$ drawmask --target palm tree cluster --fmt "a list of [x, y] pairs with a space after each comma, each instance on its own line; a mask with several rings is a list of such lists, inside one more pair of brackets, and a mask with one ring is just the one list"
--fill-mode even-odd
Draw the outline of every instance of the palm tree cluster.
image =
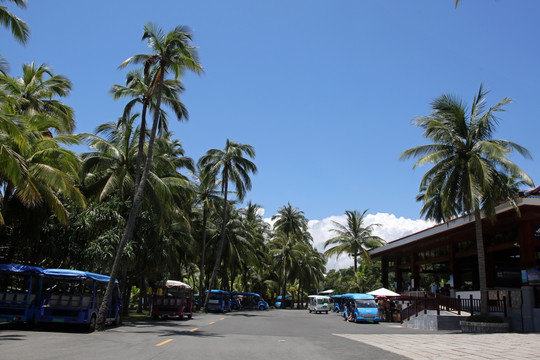
[[[180, 79], [186, 71], [203, 72], [190, 29], [182, 25], [166, 33], [153, 24], [146, 24], [142, 38], [150, 46], [150, 53], [132, 56], [121, 64], [120, 69], [132, 64], [141, 68], [127, 72], [125, 84], [112, 86], [111, 95], [116, 99], [128, 99], [117, 121], [100, 124], [93, 133], [74, 134], [75, 123], [74, 110], [62, 101], [70, 92], [72, 84], [66, 77], [57, 74], [46, 64], [24, 64], [21, 76], [11, 76], [5, 71], [0, 74], [0, 262], [28, 263], [49, 267], [75, 268], [111, 275], [111, 279], [118, 278], [127, 304], [133, 290], [138, 289], [140, 305], [147, 287], [160, 280], [171, 278], [189, 282], [202, 293], [211, 288], [256, 292], [274, 297], [285, 283], [302, 290], [316, 288], [324, 273], [326, 259], [313, 248], [303, 215], [300, 224], [282, 225], [286, 220], [277, 219], [275, 230], [263, 219], [261, 206], [249, 202], [242, 205], [246, 194], [251, 188], [251, 176], [257, 172], [254, 147], [227, 139], [224, 149], [211, 149], [196, 162], [187, 156], [180, 141], [174, 139], [168, 128], [168, 119], [187, 120], [190, 116], [180, 97], [184, 89]], [[277, 247], [284, 238], [292, 249], [279, 257]], [[68, 149], [74, 145], [87, 145], [90, 150], [81, 154]], [[99, 313], [106, 313], [108, 304], [105, 300]], [[23, 6], [25, 1], [14, 1]]]

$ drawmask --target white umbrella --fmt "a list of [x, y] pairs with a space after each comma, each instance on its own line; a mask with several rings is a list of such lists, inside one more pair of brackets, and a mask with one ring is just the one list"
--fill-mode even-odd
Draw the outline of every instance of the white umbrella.
[[381, 296], [394, 297], [399, 296], [401, 295], [385, 288], [379, 288], [379, 289], [366, 293], [369, 295], [377, 296]]

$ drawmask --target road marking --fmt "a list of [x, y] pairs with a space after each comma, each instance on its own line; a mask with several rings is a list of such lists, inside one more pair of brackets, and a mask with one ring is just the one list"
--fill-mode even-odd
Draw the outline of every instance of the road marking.
[[197, 330], [198, 330], [198, 328], [194, 328], [190, 330], [189, 331], [189, 332], [193, 332]]
[[160, 343], [155, 345], [156, 346], [161, 346], [172, 341], [173, 341], [173, 339], [169, 339], [167, 340], [166, 340]]
[[218, 320], [224, 320], [226, 318], [221, 318]]
[[211, 322], [208, 324], [214, 324], [216, 322]]

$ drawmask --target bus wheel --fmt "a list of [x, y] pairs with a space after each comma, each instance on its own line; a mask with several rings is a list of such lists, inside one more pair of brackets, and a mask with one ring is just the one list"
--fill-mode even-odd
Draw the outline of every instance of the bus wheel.
[[190, 313], [187, 317], [188, 319], [192, 319], [192, 314]]
[[155, 320], [159, 320], [159, 315], [154, 315], [153, 318]]
[[260, 311], [264, 311], [265, 309], [266, 308], [262, 305], [260, 305], [259, 308]]
[[93, 314], [90, 319], [89, 323], [88, 324], [88, 328], [89, 332], [94, 332], [96, 325], [96, 316], [97, 315]]

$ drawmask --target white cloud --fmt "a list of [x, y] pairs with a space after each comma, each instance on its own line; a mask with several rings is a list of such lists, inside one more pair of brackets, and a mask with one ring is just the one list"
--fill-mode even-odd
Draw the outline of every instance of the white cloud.
[[[383, 238], [386, 242], [390, 242], [420, 231], [435, 225], [433, 222], [420, 219], [410, 219], [402, 217], [397, 217], [393, 214], [383, 213], [366, 214], [364, 225], [377, 224], [381, 225], [374, 228], [373, 234]], [[345, 225], [347, 220], [344, 214], [337, 216], [332, 216], [319, 220], [310, 220], [308, 224], [308, 228], [314, 240], [314, 244], [318, 251], [324, 252], [324, 242], [336, 235], [331, 231], [335, 226], [332, 221]], [[327, 270], [346, 268], [353, 265], [353, 259], [344, 254], [337, 258], [334, 256], [328, 259]], [[270, 218], [263, 219], [272, 225]]]

